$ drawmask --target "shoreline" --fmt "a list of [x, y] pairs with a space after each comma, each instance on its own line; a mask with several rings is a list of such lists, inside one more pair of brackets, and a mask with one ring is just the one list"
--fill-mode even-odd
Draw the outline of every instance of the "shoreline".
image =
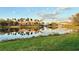
[[44, 36], [40, 37], [42, 36], [38, 37], [29, 38], [25, 39], [27, 38], [21, 40], [21, 39], [14, 40], [12, 41], [8, 41], [0, 42], [0, 51], [9, 51], [7, 50], [12, 51], [75, 51], [79, 50], [79, 34], [77, 33], [70, 33], [72, 34], [67, 34], [55, 36], [49, 35], [51, 36]]

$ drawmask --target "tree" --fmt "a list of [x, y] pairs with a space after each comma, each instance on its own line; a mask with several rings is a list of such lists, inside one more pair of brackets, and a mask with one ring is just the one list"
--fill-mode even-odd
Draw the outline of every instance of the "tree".
[[53, 22], [49, 24], [48, 23], [48, 27], [54, 28], [52, 29], [58, 28], [58, 24]]
[[14, 23], [14, 21], [8, 18], [7, 19], [8, 26], [12, 26]]
[[29, 21], [29, 18], [27, 18], [26, 21]]
[[25, 18], [21, 18], [18, 20], [23, 21], [25, 20]]
[[72, 23], [75, 25], [79, 26], [79, 13], [75, 14], [77, 15], [72, 15]]
[[12, 18], [13, 21], [17, 21], [16, 18]]
[[4, 19], [0, 19], [0, 25], [2, 26], [6, 26], [7, 25], [7, 21]]
[[34, 19], [29, 19], [32, 21]]

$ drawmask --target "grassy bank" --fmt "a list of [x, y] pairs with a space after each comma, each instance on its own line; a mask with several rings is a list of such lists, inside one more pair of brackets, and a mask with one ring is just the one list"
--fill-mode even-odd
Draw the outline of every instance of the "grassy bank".
[[32, 51], [30, 50], [37, 51], [47, 51], [45, 50], [50, 51], [54, 51], [55, 50], [56, 51], [61, 50], [62, 51], [67, 50], [65, 51], [69, 50], [67, 51], [74, 50], [79, 50], [79, 34], [77, 33], [73, 33], [71, 34], [57, 35], [51, 36], [53, 35], [48, 36], [44, 37], [46, 36], [35, 37], [27, 39], [26, 39], [21, 40], [23, 39], [20, 40], [20, 39], [12, 41], [8, 41], [0, 42], [0, 48], [1, 52], [3, 50], [7, 51], [5, 50], [9, 51], [7, 50], [12, 51], [18, 51], [16, 50], [21, 51], [28, 50]]
[[40, 26], [0, 26], [0, 28], [38, 28]]

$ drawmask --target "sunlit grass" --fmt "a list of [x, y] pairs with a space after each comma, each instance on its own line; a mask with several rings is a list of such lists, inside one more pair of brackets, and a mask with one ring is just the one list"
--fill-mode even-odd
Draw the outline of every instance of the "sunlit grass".
[[39, 26], [0, 26], [0, 28], [37, 28]]
[[61, 51], [60, 50], [62, 51], [67, 50], [71, 51], [69, 50], [79, 50], [79, 34], [77, 33], [71, 33], [71, 34], [57, 35], [51, 36], [53, 35], [46, 36], [42, 36], [36, 37], [25, 39], [18, 39], [11, 41], [12, 40], [8, 41], [0, 42], [0, 50], [3, 51], [1, 50], [5, 50], [18, 51], [16, 50], [21, 51], [19, 50], [25, 51], [23, 50], [29, 51], [27, 50], [34, 51], [47, 51], [45, 50], [50, 51], [56, 51], [54, 50], [59, 51], [57, 50]]

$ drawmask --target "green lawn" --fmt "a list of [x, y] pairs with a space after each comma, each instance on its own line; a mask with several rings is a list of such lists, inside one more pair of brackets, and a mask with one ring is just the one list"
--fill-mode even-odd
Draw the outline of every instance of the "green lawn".
[[53, 35], [45, 36], [35, 37], [27, 39], [23, 39], [19, 40], [21, 39], [10, 41], [6, 41], [0, 42], [0, 50], [3, 51], [1, 50], [8, 51], [29, 51], [27, 50], [32, 51], [70, 51], [77, 50], [75, 51], [79, 50], [79, 34], [77, 33], [72, 33], [70, 34], [59, 35], [55, 35], [51, 36]]

